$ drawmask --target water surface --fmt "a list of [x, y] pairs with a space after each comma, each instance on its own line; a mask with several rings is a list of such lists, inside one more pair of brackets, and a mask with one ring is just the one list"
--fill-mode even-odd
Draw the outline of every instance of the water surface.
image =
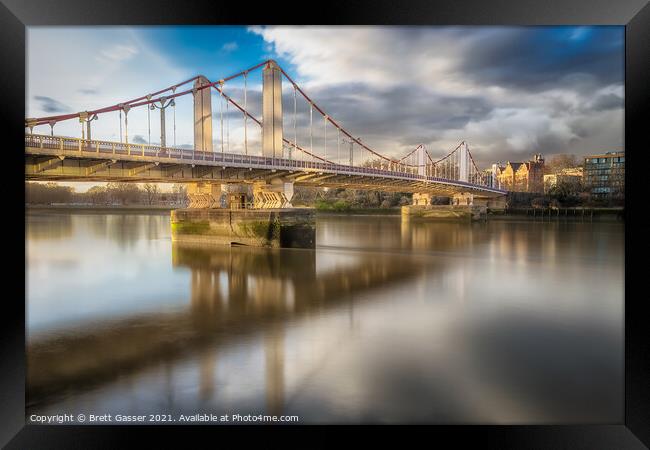
[[271, 414], [298, 415], [301, 423], [608, 423], [623, 421], [623, 223], [603, 222], [496, 220], [485, 223], [422, 223], [389, 216], [318, 217], [316, 251], [186, 247], [171, 243], [169, 214], [120, 214], [30, 211], [27, 216], [27, 274], [28, 414], [76, 413], [167, 414]]

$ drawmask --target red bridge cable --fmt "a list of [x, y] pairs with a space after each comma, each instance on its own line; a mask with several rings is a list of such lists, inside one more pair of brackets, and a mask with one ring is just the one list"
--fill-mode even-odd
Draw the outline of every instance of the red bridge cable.
[[[229, 102], [237, 108], [244, 114], [251, 119], [260, 126], [262, 126], [262, 122], [255, 117], [247, 111], [236, 102], [229, 96], [223, 92], [223, 90], [217, 87], [212, 84], [212, 86], [218, 92]], [[291, 141], [283, 137], [284, 142], [294, 147], [308, 155], [327, 163], [336, 164], [332, 161], [326, 159], [312, 153], [304, 149], [298, 145], [296, 145]]]
[[[157, 102], [161, 97], [149, 99], [149, 97], [157, 96], [161, 94], [177, 88], [198, 79], [200, 74], [189, 79], [166, 88], [128, 101], [91, 111], [87, 111], [88, 115], [98, 114], [116, 111], [121, 109], [126, 105], [133, 107], [141, 106]], [[80, 113], [73, 113], [64, 115], [25, 119], [28, 127], [31, 123], [34, 126], [46, 124], [52, 122], [57, 122], [80, 117]], [[200, 90], [218, 85], [258, 69], [269, 62], [265, 61], [250, 68], [215, 82], [203, 85], [195, 89]], [[170, 99], [186, 95], [194, 91], [194, 89], [190, 89], [165, 97], [165, 99]]]
[[[281, 72], [310, 104], [329, 122], [354, 142], [371, 153], [386, 161], [410, 167], [419, 167], [423, 165], [413, 165], [401, 162], [424, 145], [419, 145], [408, 154], [399, 160], [387, 157], [367, 146], [341, 126], [328, 115], [315, 103], [311, 99], [280, 66], [278, 66]], [[262, 123], [216, 86], [246, 74], [272, 62], [272, 60], [266, 60], [248, 69], [239, 72], [226, 78], [164, 97], [166, 100], [186, 95], [195, 91], [213, 87], [225, 97], [228, 101], [261, 126]], [[161, 97], [149, 99], [151, 97], [156, 96], [197, 80], [201, 76], [197, 75], [187, 80], [164, 89], [124, 102], [111, 106], [86, 112], [90, 115], [121, 110], [126, 104], [133, 108], [154, 103], [161, 100]], [[26, 119], [28, 125], [36, 126], [80, 117], [80, 113], [73, 113], [64, 115], [35, 118], [30, 120]], [[335, 163], [312, 153], [295, 144], [284, 137], [284, 142], [293, 146], [308, 155], [331, 164]], [[425, 152], [430, 162], [434, 165], [439, 163], [450, 157], [462, 145], [462, 141], [454, 150], [435, 162], [425, 148]], [[479, 170], [470, 152], [470, 156], [474, 169]]]
[[[342, 127], [321, 109], [297, 84], [279, 65], [278, 67], [281, 72], [296, 89], [325, 119], [342, 132], [349, 138], [368, 151], [384, 160], [394, 163], [401, 164], [410, 167], [419, 167], [421, 166], [401, 163], [401, 161], [407, 157], [420, 147], [419, 146], [406, 156], [400, 160], [396, 160], [385, 156], [367, 146]], [[451, 153], [437, 161], [433, 162], [432, 158], [429, 155], [429, 159], [435, 164], [449, 157], [460, 147], [461, 143]]]
[[330, 117], [316, 104], [307, 95], [294, 81], [282, 68], [278, 66], [281, 72], [288, 80], [307, 101], [329, 122], [338, 129], [349, 138], [360, 146], [368, 151], [373, 154], [383, 159], [392, 163], [399, 163], [398, 161], [387, 157], [370, 148], [355, 137], [342, 127]]

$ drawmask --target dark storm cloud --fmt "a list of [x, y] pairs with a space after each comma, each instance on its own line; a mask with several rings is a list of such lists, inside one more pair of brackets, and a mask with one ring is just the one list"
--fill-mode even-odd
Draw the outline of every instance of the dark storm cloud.
[[[463, 97], [436, 95], [416, 86], [400, 86], [378, 89], [366, 84], [358, 83], [348, 83], [307, 91], [312, 100], [344, 128], [357, 136], [363, 137], [371, 145], [381, 146], [382, 138], [389, 137], [402, 145], [409, 146], [437, 140], [443, 130], [461, 130], [470, 121], [485, 118], [493, 108], [485, 99], [478, 97]], [[293, 90], [285, 89], [283, 93], [284, 128], [288, 138], [293, 137]], [[307, 132], [310, 122], [308, 105], [298, 93], [296, 123], [299, 134]], [[259, 90], [249, 90], [247, 95], [248, 111], [256, 117], [260, 119], [262, 98]], [[231, 104], [227, 110], [224, 102], [223, 109], [224, 127], [226, 119], [242, 121], [242, 113]], [[234, 86], [225, 91], [233, 100], [243, 107], [243, 89]], [[213, 116], [217, 128], [222, 115], [219, 97], [213, 96]], [[322, 133], [322, 118], [314, 109], [314, 136], [320, 137]], [[398, 136], [390, 131], [395, 129], [401, 130]], [[249, 120], [249, 126], [254, 125]]]
[[67, 112], [72, 109], [68, 106], [50, 97], [44, 96], [34, 96], [33, 98], [40, 103], [40, 107], [44, 112], [51, 113], [56, 113]]
[[599, 111], [613, 109], [622, 108], [624, 104], [624, 99], [616, 94], [605, 94], [607, 95], [602, 95], [596, 98], [592, 105], [592, 110]]
[[[624, 58], [624, 28], [616, 27], [344, 27], [335, 29], [270, 27], [260, 32], [282, 58], [294, 65], [297, 78], [305, 80], [307, 94], [342, 126], [378, 151], [396, 156], [421, 142], [440, 153], [461, 140], [468, 140], [483, 164], [498, 160], [523, 161], [538, 153], [591, 153], [594, 147], [622, 148], [622, 125]], [[291, 89], [284, 94], [285, 135], [293, 126]], [[309, 135], [300, 137], [300, 128], [309, 127], [309, 107], [298, 105], [299, 142], [309, 142]], [[322, 117], [314, 115], [318, 139], [323, 134]]]
[[592, 89], [599, 86], [622, 82], [624, 70], [623, 40], [624, 36], [622, 27], [591, 27], [587, 28], [565, 27], [524, 27], [504, 30], [497, 33], [490, 32], [479, 34], [472, 44], [467, 46], [457, 68], [459, 72], [481, 84], [498, 86], [525, 90], [531, 92], [564, 86], [580, 89]]
[[[379, 142], [383, 135], [403, 145], [415, 145], [436, 140], [442, 131], [451, 130], [461, 130], [472, 120], [479, 120], [488, 116], [493, 107], [485, 99], [478, 97], [462, 97], [437, 95], [416, 86], [398, 86], [386, 89], [378, 89], [362, 84], [349, 84], [316, 90], [311, 95], [313, 100], [347, 130]], [[309, 126], [309, 117], [307, 111], [301, 111], [298, 121], [298, 126]], [[284, 100], [285, 116], [289, 107], [289, 118], [291, 118], [294, 103]], [[394, 134], [391, 130], [399, 130], [399, 135]]]
[[568, 141], [564, 138], [550, 132], [545, 133], [541, 133], [536, 137], [535, 148], [540, 149], [544, 149], [544, 153], [551, 154], [559, 153], [563, 153], [569, 150], [572, 140]]

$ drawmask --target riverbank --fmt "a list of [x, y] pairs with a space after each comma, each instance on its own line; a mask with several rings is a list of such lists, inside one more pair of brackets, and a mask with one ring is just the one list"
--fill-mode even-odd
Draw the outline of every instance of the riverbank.
[[326, 216], [331, 215], [335, 216], [358, 215], [366, 215], [389, 216], [396, 216], [401, 214], [400, 207], [396, 208], [376, 208], [358, 209], [336, 210], [322, 210], [316, 208], [316, 212], [317, 216]]
[[623, 220], [625, 211], [623, 207], [578, 207], [556, 208], [507, 208], [504, 210], [488, 211], [488, 215], [490, 219], [499, 219], [497, 218], [510, 219], [515, 218], [520, 219], [524, 218], [532, 220], [554, 220], [564, 219], [587, 220]]
[[137, 213], [146, 212], [169, 212], [172, 210], [182, 208], [182, 206], [156, 205], [85, 205], [63, 204], [44, 205], [26, 204], [25, 207], [26, 211], [41, 211], [64, 212], [76, 211], [91, 212], [133, 212]]
[[[504, 210], [488, 210], [488, 220], [507, 220], [511, 219], [538, 220], [573, 219], [578, 220], [624, 220], [624, 207], [583, 207], [561, 208], [529, 208], [508, 208]], [[70, 204], [50, 205], [32, 205], [26, 204], [26, 211], [70, 212], [75, 211], [90, 213], [149, 213], [153, 212], [168, 213], [176, 209], [182, 209], [182, 206], [158, 205], [74, 205]], [[401, 212], [400, 207], [394, 208], [363, 208], [340, 210], [329, 209], [325, 210], [314, 208], [317, 217], [338, 216], [399, 216]]]

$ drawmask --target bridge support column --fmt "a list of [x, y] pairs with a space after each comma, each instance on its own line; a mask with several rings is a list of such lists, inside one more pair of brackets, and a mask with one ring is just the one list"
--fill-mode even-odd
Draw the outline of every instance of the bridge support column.
[[220, 198], [221, 200], [221, 185], [209, 183], [189, 183], [187, 187], [187, 193], [189, 200], [188, 208], [193, 209], [219, 208], [221, 205]]
[[213, 152], [212, 131], [211, 88], [205, 88], [197, 91], [197, 88], [210, 83], [208, 79], [201, 75], [195, 82], [193, 95], [194, 101], [194, 142], [195, 150]]
[[432, 196], [428, 193], [413, 193], [412, 202], [413, 205], [424, 205], [422, 206], [430, 205]]
[[292, 208], [291, 200], [293, 196], [294, 188], [293, 182], [289, 182], [279, 179], [274, 179], [271, 183], [261, 182], [253, 184], [254, 209], [261, 209]]
[[486, 206], [490, 209], [492, 209], [497, 210], [495, 209], [505, 210], [507, 206], [507, 197], [506, 195], [502, 195], [502, 196], [491, 198], [487, 201], [487, 205]]
[[431, 196], [427, 194], [415, 193], [413, 196], [413, 205], [403, 206], [401, 210], [403, 219], [415, 218], [431, 220], [441, 220], [468, 221], [486, 219], [487, 207], [482, 204], [474, 203], [474, 195], [471, 193], [462, 193], [454, 194], [450, 199], [450, 205], [430, 205]]
[[171, 211], [172, 241], [202, 246], [207, 245], [222, 245], [231, 246], [238, 245], [258, 247], [315, 248], [315, 210], [305, 208], [283, 209], [261, 209], [189, 208]]
[[281, 157], [283, 149], [282, 112], [282, 74], [279, 67], [274, 61], [270, 61], [263, 70], [263, 89], [262, 122], [263, 126], [262, 135], [262, 149], [264, 157]]
[[469, 193], [457, 193], [459, 194], [454, 194], [454, 196], [450, 198], [450, 204], [453, 205], [468, 205], [470, 206], [474, 204], [474, 198], [473, 194]]
[[501, 213], [505, 212], [506, 206], [506, 201], [507, 197], [503, 194], [502, 196], [485, 198], [474, 198], [474, 204], [482, 205], [492, 212], [501, 212]]
[[244, 184], [234, 184], [230, 183], [221, 185], [221, 191], [224, 196], [223, 204], [224, 208], [237, 210], [249, 208], [247, 201], [248, 185]]

